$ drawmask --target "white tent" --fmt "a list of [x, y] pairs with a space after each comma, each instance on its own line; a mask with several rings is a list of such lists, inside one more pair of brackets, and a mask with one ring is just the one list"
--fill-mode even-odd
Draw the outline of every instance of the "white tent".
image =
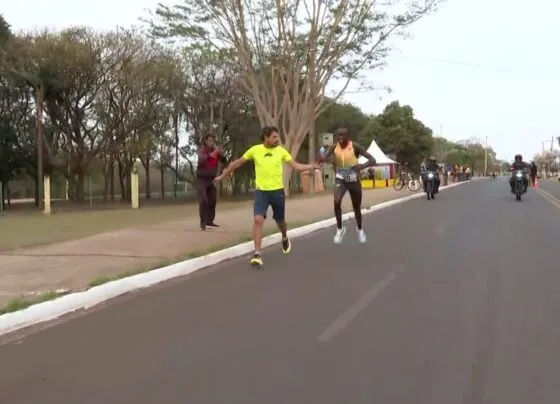
[[[367, 152], [375, 158], [377, 165], [397, 164], [396, 162], [386, 156], [384, 152], [380, 149], [375, 140], [373, 140], [367, 150]], [[361, 156], [359, 158], [359, 163], [362, 164], [366, 162], [367, 160], [365, 157]]]

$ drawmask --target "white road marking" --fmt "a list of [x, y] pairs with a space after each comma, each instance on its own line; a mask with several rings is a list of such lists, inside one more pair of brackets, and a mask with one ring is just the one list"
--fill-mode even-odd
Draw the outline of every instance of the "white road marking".
[[329, 326], [320, 334], [317, 340], [320, 342], [328, 342], [339, 333], [343, 331], [357, 315], [367, 307], [382, 291], [394, 281], [404, 268], [404, 265], [399, 265], [383, 279], [367, 291], [354, 305], [350, 307], [343, 313]]

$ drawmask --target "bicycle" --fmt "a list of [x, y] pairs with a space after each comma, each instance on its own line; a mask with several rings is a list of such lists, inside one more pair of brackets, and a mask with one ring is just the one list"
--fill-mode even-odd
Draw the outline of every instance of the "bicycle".
[[408, 169], [405, 162], [403, 169], [402, 167], [399, 174], [393, 183], [393, 188], [397, 191], [399, 191], [406, 187], [409, 190], [413, 192], [417, 192], [421, 186], [419, 179], [415, 178], [415, 177]]

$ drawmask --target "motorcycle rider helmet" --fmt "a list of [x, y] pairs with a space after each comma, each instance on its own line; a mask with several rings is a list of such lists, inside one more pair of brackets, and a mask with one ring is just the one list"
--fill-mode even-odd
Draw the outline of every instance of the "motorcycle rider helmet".
[[437, 159], [433, 156], [430, 156], [428, 160], [430, 163], [436, 163]]
[[521, 154], [516, 154], [514, 159], [515, 159], [516, 162], [521, 162], [523, 159]]

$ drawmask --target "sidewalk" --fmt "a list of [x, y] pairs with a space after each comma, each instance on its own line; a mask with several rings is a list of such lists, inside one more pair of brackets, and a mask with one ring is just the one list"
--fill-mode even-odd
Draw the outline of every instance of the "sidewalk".
[[[13, 299], [62, 289], [69, 290], [78, 290], [86, 287], [97, 278], [117, 276], [126, 272], [144, 270], [201, 254], [214, 248], [237, 242], [250, 240], [252, 217], [252, 202], [247, 202], [245, 206], [222, 214], [218, 204], [217, 222], [222, 228], [203, 231], [199, 230], [199, 218], [191, 216], [179, 221], [166, 222], [148, 227], [130, 228], [50, 245], [19, 249], [0, 253], [0, 308]], [[332, 216], [332, 193], [327, 191], [325, 195], [310, 199], [287, 200], [287, 219], [289, 227], [293, 227]], [[408, 191], [395, 191], [391, 188], [364, 191], [363, 207], [368, 207], [382, 202], [412, 194]], [[352, 211], [349, 198], [345, 198], [343, 205], [344, 212]], [[265, 229], [274, 231], [275, 225], [272, 220], [267, 220]]]

